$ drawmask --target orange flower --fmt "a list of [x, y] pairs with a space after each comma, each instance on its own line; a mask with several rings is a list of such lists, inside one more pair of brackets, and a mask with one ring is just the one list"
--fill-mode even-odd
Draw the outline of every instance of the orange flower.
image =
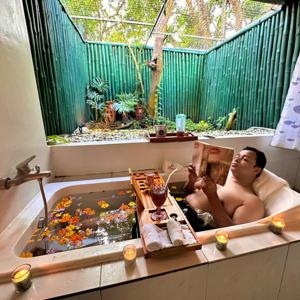
[[108, 222], [112, 221], [114, 218], [114, 216], [112, 215], [109, 215], [105, 216], [105, 221]]
[[64, 209], [67, 207], [68, 207], [72, 204], [72, 200], [68, 197], [63, 197], [60, 202], [56, 205], [55, 210], [59, 210]]
[[65, 235], [67, 232], [66, 228], [64, 228], [58, 231], [58, 235], [62, 237], [65, 236]]
[[75, 216], [70, 218], [69, 223], [70, 224], [74, 224], [74, 225], [78, 223], [79, 222], [79, 218], [76, 214]]
[[100, 208], [105, 208], [109, 207], [109, 203], [104, 200], [99, 200], [97, 203]]
[[126, 194], [126, 191], [121, 191], [116, 194], [122, 196]]
[[122, 210], [126, 211], [127, 210], [129, 209], [129, 206], [125, 204], [122, 203], [122, 204], [119, 209]]
[[90, 208], [86, 208], [81, 212], [84, 214], [89, 215], [87, 216], [95, 215], [95, 210], [94, 210]]
[[58, 243], [61, 245], [65, 245], [69, 240], [67, 238], [63, 237], [59, 239], [58, 238]]
[[59, 219], [59, 222], [63, 223], [66, 222], [70, 222], [68, 221], [72, 218], [71, 217], [69, 213], [65, 213], [65, 215], [64, 213], [61, 219]]
[[129, 214], [134, 214], [135, 210], [135, 208], [129, 208], [129, 209], [125, 211]]
[[82, 241], [84, 238], [84, 236], [77, 233], [76, 233], [70, 237], [70, 241], [74, 244], [76, 244], [82, 242]]
[[20, 255], [20, 257], [24, 258], [28, 258], [33, 257], [33, 253], [29, 251], [27, 252], [22, 252]]

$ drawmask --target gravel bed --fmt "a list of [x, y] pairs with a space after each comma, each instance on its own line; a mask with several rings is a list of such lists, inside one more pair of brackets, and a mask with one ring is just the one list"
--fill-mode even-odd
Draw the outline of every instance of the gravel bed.
[[[127, 129], [117, 130], [103, 130], [99, 129], [95, 130], [91, 130], [84, 128], [82, 135], [77, 128], [74, 133], [70, 135], [61, 135], [70, 143], [85, 143], [107, 141], [115, 141], [138, 140], [147, 140], [146, 138], [148, 130], [135, 129], [125, 130]], [[193, 132], [193, 134], [202, 137], [213, 137], [211, 138], [226, 136], [257, 135], [274, 134], [275, 130], [273, 129], [256, 127], [252, 127], [246, 130], [233, 130], [229, 131], [221, 130], [217, 130], [201, 132]], [[151, 130], [149, 131], [152, 133], [155, 131]]]

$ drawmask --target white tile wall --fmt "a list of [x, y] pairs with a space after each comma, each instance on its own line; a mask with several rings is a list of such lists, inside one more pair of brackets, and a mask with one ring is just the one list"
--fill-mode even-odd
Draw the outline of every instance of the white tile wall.
[[140, 280], [126, 284], [121, 285], [110, 288], [101, 289], [102, 300], [133, 300], [131, 299], [140, 300], [151, 300], [155, 299], [166, 300], [180, 300], [184, 299], [191, 300], [204, 300], [205, 296], [207, 269], [207, 265], [203, 265], [191, 268], [176, 272], [169, 273], [164, 275], [146, 279], [147, 280]]
[[300, 286], [299, 282], [300, 274], [300, 242], [296, 242], [289, 245], [288, 255], [284, 272], [283, 278], [279, 295], [279, 300], [296, 300], [300, 299]]
[[277, 299], [288, 248], [288, 246], [281, 246], [269, 250], [261, 251], [243, 256], [232, 258], [209, 264], [207, 294], [206, 300], [270, 300]]
[[[33, 163], [41, 165], [41, 170], [49, 170], [50, 158], [50, 154], [46, 142], [35, 78], [26, 26], [22, 0], [2, 0], [0, 6], [1, 13], [0, 20], [0, 124], [1, 131], [0, 136], [1, 143], [0, 152], [0, 177], [14, 177], [16, 174], [15, 166], [34, 154], [38, 156]], [[8, 191], [0, 191], [0, 209], [1, 213], [0, 224], [0, 233], [9, 223], [25, 206], [39, 190], [38, 182], [28, 182], [12, 189]]]

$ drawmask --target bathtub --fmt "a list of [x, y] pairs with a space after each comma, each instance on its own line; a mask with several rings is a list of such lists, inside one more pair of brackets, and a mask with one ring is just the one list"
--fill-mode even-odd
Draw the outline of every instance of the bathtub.
[[[91, 247], [73, 250], [29, 258], [25, 258], [19, 257], [26, 243], [30, 238], [37, 226], [38, 219], [44, 215], [42, 198], [39, 193], [10, 224], [0, 235], [1, 262], [0, 275], [0, 282], [4, 282], [8, 281], [12, 270], [17, 266], [21, 264], [27, 263], [31, 264], [33, 275], [41, 275], [64, 270], [84, 267], [101, 263], [107, 261], [117, 260], [122, 258], [122, 250], [125, 244], [128, 244], [128, 240], [111, 244]], [[113, 178], [57, 183], [50, 183], [45, 186], [45, 192], [49, 208], [63, 196], [70, 194], [75, 194], [91, 192], [98, 192], [104, 190], [126, 189], [130, 187], [130, 182], [128, 177], [120, 177], [118, 178]], [[143, 255], [141, 244], [139, 239], [133, 239], [129, 242], [137, 245], [138, 255]]]
[[[70, 269], [81, 268], [106, 262], [122, 259], [122, 250], [125, 244], [127, 244], [129, 240], [106, 245], [96, 246], [29, 258], [22, 258], [18, 256], [36, 228], [39, 217], [43, 216], [43, 202], [39, 193], [10, 224], [0, 235], [1, 262], [0, 277], [0, 282], [5, 282], [9, 281], [11, 271], [17, 266], [24, 263], [31, 263], [33, 275], [37, 276]], [[279, 214], [288, 222], [294, 222], [299, 214], [300, 208], [300, 195], [289, 188], [284, 187], [272, 194], [266, 203], [266, 209], [268, 216], [258, 221], [240, 225], [232, 226], [227, 228], [232, 238], [240, 236], [249, 235], [263, 231], [267, 231], [268, 224], [272, 216]], [[129, 177], [120, 177], [118, 178], [111, 178], [57, 183], [53, 183], [45, 185], [45, 191], [49, 206], [50, 207], [60, 198], [64, 195], [91, 192], [106, 190], [125, 189], [130, 187], [130, 182]], [[213, 241], [215, 230], [196, 233], [202, 245]], [[137, 255], [142, 257], [143, 253], [140, 239], [132, 239], [129, 243], [134, 243], [137, 247]], [[177, 174], [173, 179], [179, 181], [186, 177], [186, 174]]]

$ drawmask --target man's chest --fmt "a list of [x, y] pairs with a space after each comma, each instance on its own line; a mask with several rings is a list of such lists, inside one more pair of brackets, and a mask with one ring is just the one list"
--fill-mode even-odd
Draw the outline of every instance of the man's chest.
[[244, 201], [244, 195], [243, 191], [237, 191], [234, 189], [228, 189], [224, 187], [218, 189], [218, 193], [219, 199], [224, 207], [227, 213], [231, 216], [233, 215], [235, 211], [239, 206], [243, 205]]

